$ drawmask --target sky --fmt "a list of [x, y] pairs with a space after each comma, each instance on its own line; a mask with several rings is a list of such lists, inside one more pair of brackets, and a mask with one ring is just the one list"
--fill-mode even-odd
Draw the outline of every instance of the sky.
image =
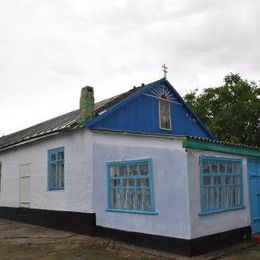
[[260, 0], [218, 0], [214, 1], [204, 0], [98, 0], [7, 0], [0, 0], [0, 136], [14, 132], [78, 108], [81, 88], [88, 85], [94, 87], [96, 102], [128, 90], [133, 87], [152, 82], [163, 77], [162, 64], [166, 64], [168, 68], [167, 78], [179, 93], [183, 96], [191, 90], [222, 85], [224, 76], [231, 72], [236, 73], [249, 80], [259, 82], [260, 78]]

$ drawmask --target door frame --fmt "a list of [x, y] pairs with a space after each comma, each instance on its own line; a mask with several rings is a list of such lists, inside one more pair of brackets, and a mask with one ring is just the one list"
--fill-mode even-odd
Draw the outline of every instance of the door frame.
[[[252, 194], [252, 190], [250, 176], [249, 166], [250, 162], [259, 163], [260, 165], [260, 159], [258, 158], [247, 158], [247, 164], [248, 180], [248, 184], [249, 202], [250, 210], [249, 210], [250, 215], [251, 233], [253, 234], [260, 233], [260, 226], [259, 228], [259, 230], [254, 231], [253, 228], [254, 221], [253, 217], [253, 213], [252, 211], [253, 209], [253, 205], [252, 200], [255, 200], [256, 198], [256, 194]], [[260, 225], [260, 208], [259, 210], [259, 225]], [[260, 181], [260, 174], [259, 176], [259, 183]], [[254, 198], [251, 197], [254, 195]]]
[[[31, 199], [31, 163], [21, 163], [23, 164], [19, 164], [19, 207], [22, 207], [29, 208], [31, 203], [30, 197]], [[21, 178], [28, 178], [29, 178], [29, 199], [28, 203], [24, 202], [21, 201]], [[24, 166], [28, 166], [29, 168], [29, 174], [27, 176], [23, 176], [23, 177], [21, 175], [21, 167], [23, 167]]]

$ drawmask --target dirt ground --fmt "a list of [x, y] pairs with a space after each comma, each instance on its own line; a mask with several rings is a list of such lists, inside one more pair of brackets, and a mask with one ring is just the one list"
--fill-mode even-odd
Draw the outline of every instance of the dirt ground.
[[[74, 259], [78, 260], [89, 259], [169, 259], [192, 259], [176, 255], [129, 245], [111, 240], [83, 235], [62, 231], [6, 220], [0, 219], [0, 260], [11, 259], [46, 259], [50, 260], [63, 259]], [[245, 242], [231, 248], [192, 258], [197, 260], [206, 259], [226, 259], [230, 260], [239, 259], [260, 259], [260, 245], [255, 245], [250, 242]]]

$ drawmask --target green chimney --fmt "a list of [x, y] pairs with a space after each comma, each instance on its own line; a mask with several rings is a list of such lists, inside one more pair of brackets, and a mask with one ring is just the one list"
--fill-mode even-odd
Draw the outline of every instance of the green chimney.
[[80, 103], [80, 123], [83, 123], [95, 117], [94, 109], [94, 91], [92, 87], [88, 86], [87, 86], [83, 88], [82, 88], [81, 92]]

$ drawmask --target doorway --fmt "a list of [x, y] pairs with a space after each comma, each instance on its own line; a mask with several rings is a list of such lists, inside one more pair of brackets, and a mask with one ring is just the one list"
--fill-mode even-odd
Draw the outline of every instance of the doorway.
[[20, 180], [19, 184], [20, 200], [20, 207], [30, 207], [30, 188], [31, 190], [30, 183], [30, 164], [23, 164], [21, 165], [20, 166]]

